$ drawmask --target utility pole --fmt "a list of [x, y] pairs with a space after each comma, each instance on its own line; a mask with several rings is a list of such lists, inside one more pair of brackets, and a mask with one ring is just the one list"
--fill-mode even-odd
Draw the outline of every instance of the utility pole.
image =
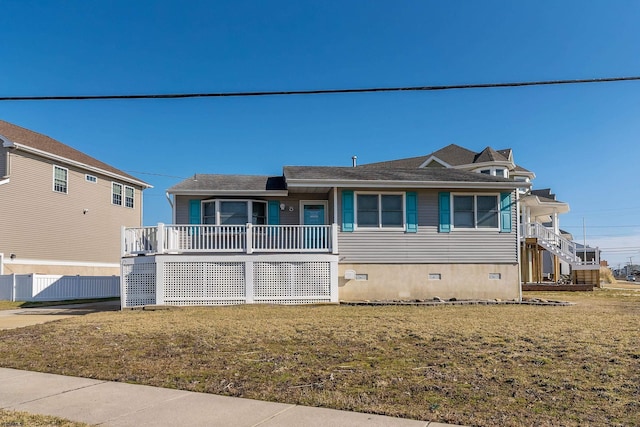
[[[585, 218], [583, 216], [583, 257], [584, 255], [583, 261], [586, 265], [587, 260], [586, 253], [587, 253], [586, 234]], [[594, 260], [595, 262], [595, 258], [594, 256]]]

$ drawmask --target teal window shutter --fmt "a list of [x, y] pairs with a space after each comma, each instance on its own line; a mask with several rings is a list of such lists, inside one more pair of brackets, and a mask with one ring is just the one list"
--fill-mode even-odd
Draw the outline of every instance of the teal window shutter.
[[439, 192], [439, 232], [445, 233], [449, 233], [451, 230], [451, 212], [450, 197], [451, 197], [449, 192]]
[[279, 225], [280, 223], [279, 216], [280, 218], [280, 208], [279, 206], [280, 204], [278, 200], [271, 200], [269, 201], [268, 202], [268, 225]]
[[198, 199], [190, 199], [189, 202], [189, 224], [201, 224], [201, 201]]
[[342, 232], [353, 232], [355, 219], [354, 214], [354, 195], [353, 191], [349, 190], [343, 190], [342, 193]]
[[[189, 224], [201, 224], [201, 200], [197, 199], [190, 199], [189, 202]], [[192, 235], [198, 235], [198, 227], [190, 227], [189, 234]]]
[[406, 233], [416, 233], [418, 228], [417, 211], [417, 192], [407, 192], [405, 198], [406, 196]]
[[509, 233], [512, 231], [512, 226], [511, 203], [511, 193], [505, 192], [500, 194], [500, 232]]

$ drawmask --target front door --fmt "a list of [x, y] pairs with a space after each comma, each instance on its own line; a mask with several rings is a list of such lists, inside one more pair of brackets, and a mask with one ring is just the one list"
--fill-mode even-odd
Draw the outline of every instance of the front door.
[[317, 226], [322, 226], [326, 224], [326, 218], [327, 204], [323, 201], [301, 201], [302, 224], [306, 226], [312, 226], [303, 228], [303, 247], [306, 249], [323, 249], [327, 245], [329, 236], [327, 227], [314, 227]]
[[319, 204], [303, 203], [303, 225], [325, 225], [325, 204]]

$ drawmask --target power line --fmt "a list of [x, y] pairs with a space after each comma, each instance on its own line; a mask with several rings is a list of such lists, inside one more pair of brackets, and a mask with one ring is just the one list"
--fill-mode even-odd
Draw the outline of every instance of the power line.
[[189, 179], [186, 177], [179, 176], [164, 174], [160, 173], [146, 172], [122, 169], [122, 171], [130, 173], [157, 176], [173, 178], [180, 179]]
[[436, 91], [462, 89], [472, 89], [557, 85], [635, 81], [640, 80], [640, 76], [632, 76], [630, 77], [619, 77], [559, 80], [473, 84], [426, 86], [394, 87], [360, 88], [280, 91], [225, 92], [205, 93], [152, 94], [112, 95], [56, 96], [1, 96], [0, 101], [47, 101], [70, 100], [105, 100], [162, 99], [199, 98], [222, 97], [246, 97], [269, 96], [307, 95], [388, 92], [415, 91]]
[[[640, 223], [635, 225], [602, 225], [600, 226], [596, 225], [592, 225], [587, 228], [629, 228], [640, 227]], [[562, 228], [582, 228], [582, 225], [578, 226], [579, 225], [568, 225], [562, 224]]]

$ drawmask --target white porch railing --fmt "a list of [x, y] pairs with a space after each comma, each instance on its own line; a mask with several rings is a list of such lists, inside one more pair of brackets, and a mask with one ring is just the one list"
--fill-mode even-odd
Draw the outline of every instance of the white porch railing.
[[122, 227], [122, 256], [146, 254], [181, 253], [245, 253], [250, 254], [255, 252], [266, 253], [281, 253], [285, 252], [300, 253], [330, 253], [337, 254], [337, 225], [255, 225], [251, 224], [239, 225], [166, 225], [161, 223], [156, 226], [131, 228]]
[[552, 230], [539, 223], [523, 223], [521, 232], [522, 238], [534, 238], [538, 239], [540, 244], [548, 250], [556, 255], [560, 256], [565, 261], [569, 263], [573, 266], [600, 266], [599, 251], [596, 247], [594, 259], [589, 262], [581, 258], [575, 242], [569, 240], [556, 233]]

